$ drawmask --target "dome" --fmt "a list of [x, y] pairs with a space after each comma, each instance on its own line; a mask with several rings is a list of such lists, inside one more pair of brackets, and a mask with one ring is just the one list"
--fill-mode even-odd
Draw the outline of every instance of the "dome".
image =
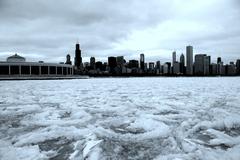
[[7, 62], [25, 62], [25, 58], [20, 56], [16, 54], [7, 58]]

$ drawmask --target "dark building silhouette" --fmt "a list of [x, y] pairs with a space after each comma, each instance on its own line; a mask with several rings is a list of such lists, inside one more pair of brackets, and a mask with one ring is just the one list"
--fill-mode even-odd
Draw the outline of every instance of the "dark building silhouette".
[[211, 57], [209, 56], [205, 56], [204, 59], [204, 75], [210, 75], [210, 71]]
[[90, 60], [90, 67], [91, 69], [95, 69], [95, 57], [91, 57]]
[[239, 58], [236, 62], [236, 72], [239, 76], [240, 74], [240, 60]]
[[115, 73], [115, 67], [117, 67], [117, 62], [116, 57], [108, 57], [108, 61], [109, 71], [111, 73]]
[[218, 57], [217, 60], [217, 64], [221, 63], [222, 61], [221, 62], [221, 57]]
[[81, 55], [80, 44], [78, 43], [76, 44], [75, 55], [75, 68], [80, 69], [82, 64], [82, 59]]
[[121, 67], [124, 65], [125, 61], [124, 56], [118, 56], [116, 57], [117, 65]]
[[197, 75], [204, 75], [204, 57], [206, 57], [206, 54], [196, 54], [195, 57], [194, 70], [194, 74]]
[[193, 47], [191, 46], [187, 46], [186, 49], [186, 57], [187, 61], [186, 72], [187, 75], [193, 75]]
[[140, 54], [140, 67], [143, 72], [145, 69], [145, 59], [144, 54]]
[[176, 52], [175, 50], [172, 54], [172, 67], [175, 61], [176, 63]]
[[139, 68], [139, 64], [138, 60], [129, 60], [129, 62], [128, 67], [132, 69], [135, 68]]
[[183, 53], [182, 53], [180, 57], [180, 73], [184, 74], [185, 72], [185, 57]]
[[65, 64], [67, 64], [72, 65], [71, 58], [72, 57], [68, 54], [66, 57], [66, 61]]
[[103, 65], [101, 61], [97, 61], [95, 64], [96, 69], [100, 71], [104, 70], [103, 69]]

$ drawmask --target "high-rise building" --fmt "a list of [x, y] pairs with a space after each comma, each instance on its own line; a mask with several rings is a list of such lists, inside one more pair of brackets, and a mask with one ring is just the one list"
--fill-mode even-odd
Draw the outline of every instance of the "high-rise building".
[[138, 69], [136, 68], [139, 68], [139, 64], [138, 60], [129, 60], [129, 62], [128, 67], [132, 69], [134, 68]]
[[159, 70], [161, 69], [161, 63], [162, 62], [158, 61], [156, 63], [156, 69], [160, 69]]
[[193, 47], [191, 46], [187, 46], [186, 49], [186, 60], [187, 58], [186, 73], [188, 75], [192, 75], [193, 73]]
[[117, 67], [117, 64], [116, 57], [108, 57], [108, 61], [109, 71], [111, 73], [115, 73], [115, 69], [114, 71], [115, 67]]
[[239, 76], [240, 74], [240, 60], [239, 58], [236, 62], [236, 72]]
[[226, 65], [226, 71], [227, 75], [232, 76], [236, 74], [236, 67], [234, 63], [235, 62], [230, 62], [230, 64]]
[[197, 75], [204, 75], [204, 57], [206, 57], [206, 54], [196, 54], [195, 57], [194, 70], [194, 74]]
[[173, 74], [178, 75], [176, 74], [180, 74], [180, 63], [176, 61], [175, 61], [173, 65]]
[[116, 57], [117, 65], [121, 67], [123, 66], [125, 62], [124, 63], [125, 59], [124, 61], [124, 56], [118, 56]]
[[185, 72], [185, 57], [183, 53], [182, 53], [180, 57], [180, 73], [184, 74]]
[[81, 69], [80, 68], [82, 64], [82, 59], [81, 55], [80, 44], [78, 43], [76, 44], [75, 55], [75, 66], [77, 69]]
[[210, 70], [211, 58], [210, 56], [205, 56], [204, 59], [204, 75], [209, 75], [210, 74]]
[[68, 54], [67, 53], [65, 65], [66, 64], [72, 65], [71, 58], [72, 57]]
[[221, 62], [221, 57], [218, 57], [217, 60], [217, 64], [221, 63], [222, 61]]
[[143, 53], [141, 54], [140, 55], [140, 67], [143, 72], [145, 69], [145, 58]]
[[103, 65], [101, 61], [97, 61], [96, 64], [96, 69], [100, 71], [104, 68], [102, 67]]
[[217, 64], [216, 63], [212, 63], [210, 69], [211, 73], [210, 71], [211, 75], [217, 75]]
[[149, 62], [149, 70], [154, 70], [154, 62]]
[[90, 60], [90, 65], [91, 69], [95, 69], [95, 57], [91, 57]]
[[176, 62], [176, 52], [175, 50], [172, 54], [172, 64], [173, 66], [174, 62]]

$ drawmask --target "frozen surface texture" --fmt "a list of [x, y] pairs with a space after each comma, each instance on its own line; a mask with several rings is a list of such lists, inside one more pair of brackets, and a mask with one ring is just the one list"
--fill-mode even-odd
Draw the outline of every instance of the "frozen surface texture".
[[114, 159], [130, 159], [183, 160], [240, 160], [240, 77], [225, 78], [108, 78], [73, 80], [41, 81], [0, 81], [0, 156], [1, 160], [63, 159], [77, 160]]

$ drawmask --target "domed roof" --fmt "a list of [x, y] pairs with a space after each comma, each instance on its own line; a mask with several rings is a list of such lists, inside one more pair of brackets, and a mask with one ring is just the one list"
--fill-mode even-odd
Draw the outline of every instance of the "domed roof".
[[7, 58], [7, 62], [25, 62], [25, 58], [20, 56], [17, 54], [14, 55]]

